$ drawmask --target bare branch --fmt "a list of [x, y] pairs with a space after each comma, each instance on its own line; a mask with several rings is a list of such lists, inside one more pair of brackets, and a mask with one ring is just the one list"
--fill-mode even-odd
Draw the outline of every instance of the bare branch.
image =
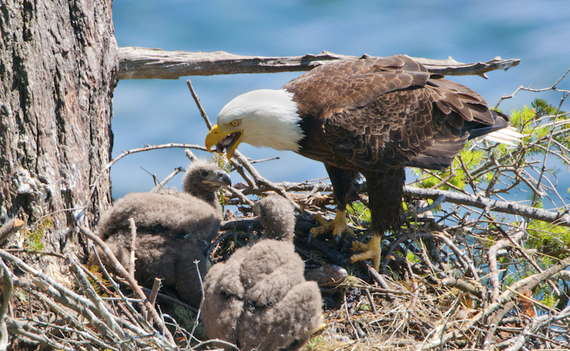
[[544, 92], [550, 90], [559, 91], [565, 93], [564, 98], [570, 94], [570, 90], [559, 89], [557, 86], [570, 72], [569, 68], [552, 86], [544, 88], [539, 89], [535, 89], [528, 87], [520, 86], [510, 95], [503, 95], [500, 100], [499, 100], [495, 106], [495, 108], [499, 108], [498, 107], [503, 100], [514, 98], [514, 97], [520, 90], [532, 92]]
[[513, 241], [519, 241], [524, 233], [521, 229], [515, 235], [511, 240], [505, 239], [500, 240], [488, 249], [489, 266], [490, 278], [493, 288], [492, 301], [497, 301], [499, 297], [500, 293], [500, 289], [498, 269], [497, 262], [497, 254], [499, 250], [511, 247]]
[[133, 277], [135, 276], [135, 269], [136, 251], [136, 247], [137, 229], [136, 224], [133, 217], [128, 218], [128, 219], [131, 237], [130, 248], [130, 256], [128, 270], [129, 274]]
[[483, 298], [483, 292], [476, 286], [462, 279], [456, 278], [452, 276], [448, 276], [441, 281], [444, 286], [448, 286], [457, 288], [463, 291], [471, 294], [479, 298]]
[[[162, 181], [154, 187], [151, 191], [153, 193], [157, 193], [161, 189], [175, 176], [179, 173], [184, 171], [185, 170], [181, 167], [176, 167], [178, 168], [175, 168], [173, 172], [172, 172]], [[186, 148], [186, 152], [189, 152], [188, 148], [187, 150]]]
[[[119, 79], [177, 79], [183, 76], [202, 76], [247, 73], [267, 73], [301, 71], [307, 71], [326, 62], [357, 59], [357, 56], [349, 56], [336, 54], [324, 51], [318, 55], [308, 54], [302, 56], [282, 57], [242, 56], [219, 51], [208, 53], [200, 52], [166, 51], [159, 49], [155, 49], [135, 47], [123, 47], [119, 49], [120, 64]], [[500, 69], [506, 70], [519, 64], [520, 59], [508, 59], [504, 60], [498, 57], [485, 62], [469, 63], [460, 63], [449, 57], [445, 60], [437, 60], [421, 58], [412, 58], [426, 66], [430, 72], [448, 75], [483, 75], [487, 72]]]
[[190, 80], [187, 80], [187, 84], [189, 88], [191, 94], [196, 103], [203, 118], [207, 126], [208, 130], [212, 130], [212, 125], [207, 115], [200, 102], [200, 100], [194, 90]]
[[162, 333], [164, 333], [171, 344], [175, 344], [173, 337], [162, 321], [162, 319], [154, 307], [151, 305], [146, 296], [134, 278], [134, 276], [131, 276], [115, 257], [112, 252], [103, 240], [91, 232], [88, 228], [81, 226], [80, 229], [81, 233], [94, 242], [103, 249], [108, 258], [112, 261], [115, 269], [118, 272], [128, 281], [138, 298], [143, 299], [145, 306], [152, 315], [155, 322], [158, 326]]
[[570, 215], [565, 213], [561, 214], [545, 210], [527, 206], [514, 202], [501, 201], [448, 191], [433, 189], [427, 189], [404, 186], [404, 194], [408, 196], [432, 199], [434, 200], [444, 194], [446, 203], [447, 202], [475, 207], [510, 214], [519, 215], [527, 218], [539, 220], [563, 226], [570, 226]]

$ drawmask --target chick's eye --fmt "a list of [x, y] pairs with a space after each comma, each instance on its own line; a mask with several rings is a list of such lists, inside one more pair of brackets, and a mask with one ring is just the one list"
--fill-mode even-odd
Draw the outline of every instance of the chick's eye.
[[236, 127], [240, 125], [241, 121], [242, 120], [234, 120], [230, 122], [231, 126]]
[[208, 172], [206, 171], [202, 171], [201, 174], [202, 177], [207, 177], [208, 176]]

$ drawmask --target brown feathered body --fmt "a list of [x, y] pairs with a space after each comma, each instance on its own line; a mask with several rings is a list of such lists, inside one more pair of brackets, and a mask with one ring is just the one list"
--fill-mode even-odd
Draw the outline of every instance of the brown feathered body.
[[242, 350], [299, 350], [321, 324], [321, 298], [318, 286], [315, 282], [306, 282], [304, 276], [304, 261], [295, 253], [293, 243], [294, 217], [291, 205], [281, 196], [271, 196], [260, 201], [260, 218], [267, 230], [262, 240], [250, 247], [245, 247], [234, 252], [228, 261], [215, 264], [207, 274], [204, 285], [205, 295], [202, 317], [210, 338], [218, 338], [235, 344]]
[[[213, 164], [198, 159], [189, 168], [183, 184], [184, 193], [173, 190], [164, 190], [160, 193], [131, 193], [116, 202], [113, 207], [102, 216], [97, 232], [106, 242], [122, 265], [127, 267], [130, 261], [131, 239], [128, 219], [132, 216], [137, 227], [135, 277], [140, 284], [151, 288], [155, 278], [161, 278], [164, 287], [178, 294], [182, 301], [197, 306], [201, 299], [201, 291], [198, 273], [194, 261], [199, 260], [199, 268], [203, 277], [206, 271], [206, 259], [205, 252], [212, 239], [217, 235], [222, 217], [216, 193], [221, 186], [229, 184], [229, 176]], [[112, 268], [108, 263], [104, 254], [99, 254], [106, 266]]]
[[[236, 97], [221, 110], [216, 123], [205, 139], [208, 150], [215, 145], [217, 150], [227, 150], [230, 157], [241, 141], [259, 147], [270, 147], [280, 150], [291, 150], [307, 157], [324, 163], [331, 180], [338, 209], [337, 216], [344, 216], [350, 191], [359, 172], [366, 178], [371, 214], [371, 230], [378, 239], [384, 231], [399, 227], [402, 208], [402, 197], [406, 166], [434, 169], [447, 168], [469, 139], [506, 128], [508, 124], [506, 117], [489, 109], [488, 103], [479, 94], [464, 86], [446, 79], [442, 75], [429, 73], [423, 65], [406, 56], [401, 55], [382, 58], [364, 58], [323, 64], [287, 83], [279, 90], [255, 90]], [[501, 140], [512, 141], [519, 137], [501, 133]], [[335, 227], [344, 230], [341, 221], [336, 221]]]
[[437, 74], [430, 74], [424, 66], [406, 56], [393, 56], [384, 58], [369, 58], [322, 65], [284, 85], [283, 89], [293, 94], [293, 99], [297, 104], [301, 127], [304, 133], [298, 153], [312, 159], [324, 162], [333, 184], [335, 199], [340, 208], [345, 208], [351, 188], [358, 172], [366, 177], [369, 196], [373, 232], [380, 233], [399, 226], [406, 166], [434, 169], [447, 168], [469, 139], [507, 127], [508, 123], [505, 117], [489, 109], [488, 104], [479, 94], [464, 86], [448, 80]]

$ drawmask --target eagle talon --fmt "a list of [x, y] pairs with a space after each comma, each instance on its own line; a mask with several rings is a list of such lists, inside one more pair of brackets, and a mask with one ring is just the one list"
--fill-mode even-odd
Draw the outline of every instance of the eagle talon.
[[368, 244], [365, 244], [358, 241], [353, 241], [352, 251], [362, 251], [361, 253], [355, 254], [351, 256], [351, 263], [368, 259], [373, 259], [373, 266], [376, 271], [380, 270], [379, 269], [381, 256], [381, 236], [374, 235]]
[[309, 242], [311, 238], [332, 231], [336, 245], [340, 244], [339, 243], [343, 233], [353, 236], [355, 236], [354, 232], [348, 225], [346, 221], [345, 211], [339, 209], [336, 213], [335, 217], [329, 224], [324, 220], [320, 214], [318, 214], [313, 217], [321, 226], [313, 228], [310, 231]]

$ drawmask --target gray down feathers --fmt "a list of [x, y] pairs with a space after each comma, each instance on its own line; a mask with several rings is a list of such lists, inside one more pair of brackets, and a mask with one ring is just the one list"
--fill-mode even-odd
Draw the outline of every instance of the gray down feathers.
[[[198, 275], [194, 261], [199, 260], [200, 273], [205, 276], [206, 268], [206, 258], [204, 254], [210, 242], [217, 235], [222, 217], [216, 192], [221, 186], [230, 184], [229, 176], [215, 165], [198, 159], [189, 167], [184, 181], [184, 194], [173, 190], [165, 190], [160, 193], [131, 193], [116, 202], [114, 206], [100, 218], [98, 233], [106, 242], [123, 266], [128, 267], [131, 239], [128, 218], [133, 216], [137, 228], [135, 277], [140, 284], [147, 287], [152, 287], [155, 277], [162, 278], [163, 287], [177, 292], [181, 300], [193, 306], [198, 306], [201, 299], [201, 292]], [[107, 267], [113, 269], [107, 262], [105, 254], [98, 250], [100, 256]], [[93, 256], [90, 261], [94, 262]]]
[[[286, 350], [299, 350], [320, 325], [322, 313], [320, 292], [317, 283], [304, 281], [304, 263], [298, 254], [294, 252], [293, 233], [295, 220], [293, 210], [288, 201], [279, 196], [270, 196], [258, 202], [260, 219], [265, 227], [264, 239], [252, 246], [239, 249], [225, 262], [215, 264], [209, 271], [204, 282], [205, 298], [202, 313], [202, 319], [210, 338], [218, 338], [235, 344], [242, 350], [256, 349], [260, 351], [282, 348]], [[284, 241], [266, 238], [281, 237]]]

